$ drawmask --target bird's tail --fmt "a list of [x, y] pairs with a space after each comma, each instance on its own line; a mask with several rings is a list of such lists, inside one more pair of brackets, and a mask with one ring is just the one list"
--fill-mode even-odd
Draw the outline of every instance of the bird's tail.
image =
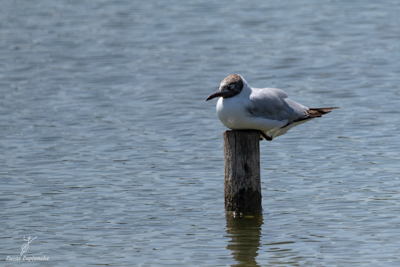
[[309, 115], [309, 118], [321, 117], [323, 115], [331, 112], [332, 109], [337, 109], [341, 107], [329, 107], [327, 108], [309, 108], [309, 110], [307, 111]]

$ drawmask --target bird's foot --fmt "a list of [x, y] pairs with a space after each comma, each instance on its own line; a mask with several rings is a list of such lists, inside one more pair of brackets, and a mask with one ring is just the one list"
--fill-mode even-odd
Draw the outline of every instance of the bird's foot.
[[265, 134], [264, 132], [260, 131], [259, 131], [262, 136], [268, 141], [272, 141], [273, 139], [273, 138]]

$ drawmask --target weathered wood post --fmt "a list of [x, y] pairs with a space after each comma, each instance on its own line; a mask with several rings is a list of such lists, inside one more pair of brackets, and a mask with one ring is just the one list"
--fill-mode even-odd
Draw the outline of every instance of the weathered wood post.
[[260, 132], [256, 130], [229, 130], [224, 132], [223, 136], [224, 142], [224, 163], [225, 167], [224, 176], [224, 184], [225, 206], [225, 211], [234, 211], [243, 213], [250, 212], [261, 212], [262, 210], [261, 200], [260, 165], [260, 151], [259, 146]]

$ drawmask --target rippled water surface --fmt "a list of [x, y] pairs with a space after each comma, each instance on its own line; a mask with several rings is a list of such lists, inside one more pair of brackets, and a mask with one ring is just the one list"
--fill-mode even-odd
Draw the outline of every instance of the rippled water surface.
[[[204, 1], [16, 1], [3, 1], [0, 13], [0, 216], [0, 259], [3, 266], [182, 266], [400, 266], [400, 140], [399, 136], [400, 70], [400, 1], [394, 1]], [[215, 101], [205, 102], [206, 97], [216, 91], [221, 80], [231, 73], [241, 73], [253, 87], [277, 87], [285, 90], [292, 99], [311, 107], [338, 106], [342, 108], [298, 127], [271, 142], [261, 141], [261, 162], [263, 214], [252, 217], [232, 218], [224, 213], [222, 125], [215, 113]], [[7, 257], [20, 257], [24, 236], [34, 238], [24, 256], [49, 256], [48, 261], [28, 263], [6, 261]]]

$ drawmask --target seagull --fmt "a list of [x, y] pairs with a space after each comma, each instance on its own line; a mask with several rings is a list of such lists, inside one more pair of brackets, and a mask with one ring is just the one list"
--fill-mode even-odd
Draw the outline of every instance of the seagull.
[[260, 139], [264, 139], [271, 141], [276, 137], [283, 135], [292, 128], [298, 125], [328, 113], [333, 109], [336, 109], [340, 107], [316, 108], [309, 108], [288, 98], [288, 95], [282, 90], [274, 88], [252, 88], [242, 76], [237, 74], [231, 74], [222, 81], [218, 91], [207, 98], [206, 101], [220, 96], [216, 106], [218, 116], [222, 123], [228, 128], [235, 130], [251, 129], [260, 131]]

